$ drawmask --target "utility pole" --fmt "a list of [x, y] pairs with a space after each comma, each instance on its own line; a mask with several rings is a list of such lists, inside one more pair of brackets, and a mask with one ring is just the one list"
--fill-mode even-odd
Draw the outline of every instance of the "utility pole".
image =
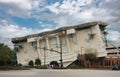
[[[59, 44], [55, 44], [56, 46], [56, 48], [60, 48], [60, 52], [57, 51], [57, 53], [61, 54], [60, 55], [60, 61], [59, 59], [60, 63], [60, 67], [62, 68], [63, 67], [63, 63], [62, 54], [62, 41], [63, 40], [59, 39]], [[55, 52], [55, 51], [54, 50], [54, 52]]]
[[[59, 39], [60, 43], [61, 44], [56, 44], [56, 45], [60, 45], [60, 47], [58, 46], [60, 49], [60, 52], [52, 49], [47, 49], [46, 47], [42, 48], [39, 48], [44, 50], [44, 64], [45, 66], [46, 64], [46, 51], [45, 50], [50, 50], [48, 51], [59, 53], [60, 55], [60, 61], [59, 59], [60, 63], [60, 66], [62, 69], [63, 65], [62, 52], [62, 39]], [[57, 47], [57, 46], [56, 46], [56, 47]]]
[[62, 55], [62, 40], [60, 38], [60, 60], [61, 68], [63, 67], [63, 63], [62, 60], [63, 62]]
[[[45, 48], [39, 48], [44, 50], [44, 65], [46, 65], [46, 54], [45, 50], [48, 50], [52, 52], [55, 52], [60, 54], [60, 61], [61, 67], [63, 67], [62, 58], [62, 51], [60, 51], [60, 52], [52, 49], [48, 49], [44, 47]], [[62, 48], [59, 49], [62, 50]]]
[[46, 64], [46, 50], [45, 52], [46, 48], [45, 47], [43, 48], [44, 52], [44, 67]]
[[[80, 65], [82, 68], [83, 65], [83, 61], [82, 63], [83, 59], [81, 59], [80, 58]], [[82, 54], [83, 50], [83, 47], [81, 47], [81, 56], [80, 54], [81, 58], [82, 58], [83, 54], [82, 56], [83, 52]]]

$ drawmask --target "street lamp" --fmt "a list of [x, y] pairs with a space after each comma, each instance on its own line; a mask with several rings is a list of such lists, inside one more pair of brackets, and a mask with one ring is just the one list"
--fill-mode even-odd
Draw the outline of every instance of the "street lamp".
[[[83, 59], [80, 60], [80, 61], [80, 65], [82, 68], [83, 65], [83, 61], [82, 63]], [[83, 55], [82, 51], [83, 53], [83, 48], [85, 47], [81, 47], [81, 58], [82, 58], [82, 53]]]
[[62, 41], [60, 39], [60, 44], [56, 44], [54, 45], [59, 45], [61, 46], [56, 46], [56, 48], [60, 48], [60, 52], [52, 49], [47, 49], [46, 47], [40, 48], [39, 46], [39, 48], [44, 50], [44, 65], [46, 65], [46, 54], [45, 50], [50, 50], [48, 51], [59, 53], [60, 55], [60, 60], [59, 60], [61, 65], [60, 65], [62, 69], [63, 65], [62, 52]]
[[62, 55], [62, 42], [60, 38], [60, 58], [61, 68], [63, 67], [63, 63], [62, 60], [63, 62]]
[[83, 54], [82, 51], [83, 53], [83, 48], [85, 47], [81, 47], [81, 55]]
[[44, 52], [44, 67], [46, 64], [46, 50], [45, 52], [46, 48], [45, 47], [43, 48]]
[[63, 67], [63, 63], [62, 54], [62, 42], [60, 38], [60, 44], [55, 44], [56, 46], [56, 48], [60, 48], [60, 52], [57, 51], [58, 54], [59, 52], [60, 56], [60, 61], [59, 59], [61, 66], [60, 64], [61, 68]]

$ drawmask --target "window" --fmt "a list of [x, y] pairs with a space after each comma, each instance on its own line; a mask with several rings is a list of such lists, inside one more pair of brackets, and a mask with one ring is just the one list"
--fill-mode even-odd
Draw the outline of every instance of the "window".
[[38, 53], [39, 52], [35, 51], [34, 50], [35, 58], [38, 58]]
[[[46, 41], [47, 40], [44, 39], [40, 40], [40, 48], [48, 47], [46, 45]], [[40, 49], [40, 52], [43, 57], [44, 54], [44, 50], [42, 49]]]
[[[49, 43], [50, 49], [57, 50], [57, 52], [60, 48], [55, 47], [59, 45], [61, 45], [57, 43], [57, 41], [56, 37], [52, 37], [50, 38], [49, 39]], [[50, 53], [56, 55], [54, 54], [58, 54], [58, 53], [50, 51]]]
[[89, 32], [87, 31], [86, 30], [84, 35], [85, 39], [85, 40], [87, 44], [87, 48], [90, 49], [92, 48], [92, 46], [90, 42], [89, 36]]
[[35, 49], [37, 49], [37, 42], [31, 42], [31, 46]]
[[76, 35], [74, 34], [70, 34], [72, 35], [69, 35], [70, 40], [69, 38], [70, 42], [71, 40], [71, 45], [72, 45], [75, 52], [78, 52], [79, 48], [78, 50], [78, 45]]
[[67, 41], [66, 36], [61, 36], [60, 38], [62, 45], [62, 49], [63, 53], [68, 52]]
[[110, 60], [105, 60], [105, 66], [110, 66]]
[[29, 59], [28, 53], [26, 48], [24, 48], [24, 60], [26, 61], [30, 60]]

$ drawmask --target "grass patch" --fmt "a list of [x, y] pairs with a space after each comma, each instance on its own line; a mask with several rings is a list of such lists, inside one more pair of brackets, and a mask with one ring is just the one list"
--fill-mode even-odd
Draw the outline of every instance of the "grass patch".
[[0, 70], [29, 70], [31, 68], [20, 66], [0, 66]]
[[34, 66], [34, 68], [39, 69], [47, 69], [47, 67], [45, 66]]

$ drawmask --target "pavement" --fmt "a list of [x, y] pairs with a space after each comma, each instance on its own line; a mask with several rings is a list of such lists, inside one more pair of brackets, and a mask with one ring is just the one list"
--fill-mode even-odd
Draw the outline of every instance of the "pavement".
[[94, 70], [80, 69], [65, 69], [61, 70], [47, 69], [32, 69], [30, 70], [23, 70], [9, 71], [0, 71], [0, 77], [120, 77], [120, 71], [106, 70]]

